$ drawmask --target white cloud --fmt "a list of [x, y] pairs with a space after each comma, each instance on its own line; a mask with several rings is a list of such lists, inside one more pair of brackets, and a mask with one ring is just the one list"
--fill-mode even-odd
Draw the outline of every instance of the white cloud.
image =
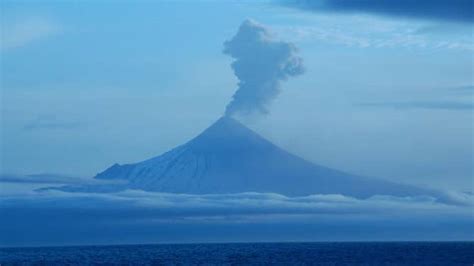
[[12, 49], [24, 46], [38, 40], [51, 36], [60, 32], [62, 28], [57, 23], [47, 18], [31, 16], [33, 17], [27, 17], [12, 19], [3, 18], [0, 25], [1, 31], [1, 36], [0, 49], [5, 50]]
[[98, 193], [68, 192], [53, 190], [45, 190], [34, 194], [7, 196], [2, 197], [3, 207], [28, 206], [32, 208], [48, 208], [60, 210], [74, 207], [86, 209], [102, 209], [107, 212], [118, 208], [136, 214], [144, 219], [165, 218], [173, 219], [180, 218], [213, 217], [235, 217], [256, 219], [262, 215], [277, 215], [302, 216], [327, 215], [386, 216], [395, 213], [403, 213], [408, 217], [412, 215], [432, 215], [447, 214], [469, 215], [472, 204], [472, 196], [468, 194], [462, 194], [448, 195], [460, 198], [466, 202], [467, 206], [441, 204], [431, 197], [408, 197], [376, 196], [366, 199], [358, 199], [342, 195], [314, 195], [299, 197], [290, 197], [273, 193], [256, 193], [252, 192], [231, 194], [207, 194], [203, 195], [148, 192], [137, 190], [128, 190], [112, 193]]
[[251, 241], [257, 239], [266, 241], [297, 240], [305, 241], [374, 239], [378, 240], [473, 239], [472, 224], [472, 194], [453, 195], [471, 202], [468, 206], [443, 204], [430, 197], [402, 197], [376, 196], [366, 199], [357, 199], [341, 195], [313, 195], [302, 197], [289, 197], [273, 193], [251, 193], [192, 195], [127, 190], [113, 193], [98, 193], [68, 192], [56, 190], [44, 190], [28, 194], [4, 195], [0, 197], [0, 213], [4, 214], [0, 222], [0, 245], [29, 245], [34, 242], [51, 245], [57, 245], [66, 239], [71, 243], [103, 243], [107, 238], [114, 243], [145, 243], [194, 241], [198, 242], [215, 241]]
[[461, 25], [453, 25], [445, 26], [455, 32], [448, 35], [446, 31], [440, 32], [426, 31], [427, 28], [434, 28], [438, 25], [430, 22], [402, 21], [386, 18], [379, 18], [368, 15], [312, 15], [309, 17], [302, 15], [303, 19], [298, 22], [296, 26], [289, 26], [283, 25], [274, 28], [284, 37], [300, 41], [316, 41], [326, 43], [351, 47], [368, 48], [395, 48], [399, 47], [408, 48], [454, 49], [471, 51], [474, 50], [474, 45], [471, 40], [471, 33], [469, 29]]

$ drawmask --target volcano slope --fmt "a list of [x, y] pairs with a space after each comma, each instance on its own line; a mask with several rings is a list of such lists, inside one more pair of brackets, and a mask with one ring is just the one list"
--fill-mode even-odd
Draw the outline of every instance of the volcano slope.
[[116, 164], [95, 176], [98, 180], [120, 180], [124, 182], [120, 187], [150, 191], [193, 194], [215, 194], [248, 192], [271, 193], [276, 193], [288, 196], [303, 196], [315, 194], [340, 194], [357, 198], [366, 198], [376, 195], [388, 195], [400, 197], [425, 195], [440, 197], [437, 192], [412, 186], [395, 183], [379, 179], [359, 176], [332, 169], [309, 162], [278, 147], [234, 119], [229, 117], [222, 117], [202, 133], [187, 143], [161, 155], [139, 163], [122, 165]]

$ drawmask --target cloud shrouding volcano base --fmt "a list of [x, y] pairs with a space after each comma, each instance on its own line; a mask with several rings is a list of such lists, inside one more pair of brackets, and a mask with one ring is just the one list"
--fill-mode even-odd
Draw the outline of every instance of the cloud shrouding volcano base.
[[472, 196], [468, 194], [456, 194], [451, 196], [465, 199], [467, 206], [449, 205], [437, 202], [432, 197], [404, 197], [376, 196], [363, 200], [336, 194], [330, 195], [312, 195], [301, 197], [290, 197], [273, 193], [249, 193], [197, 195], [164, 193], [129, 190], [111, 193], [73, 193], [54, 190], [43, 190], [39, 192], [2, 196], [0, 210], [3, 217], [0, 222], [0, 245], [6, 246], [19, 245], [38, 245], [136, 243], [232, 241], [280, 241], [297, 240], [306, 241], [329, 240], [397, 240], [474, 239], [471, 223]]

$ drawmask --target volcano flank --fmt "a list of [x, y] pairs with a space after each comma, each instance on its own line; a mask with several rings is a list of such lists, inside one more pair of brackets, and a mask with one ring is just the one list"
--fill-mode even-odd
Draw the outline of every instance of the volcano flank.
[[224, 116], [199, 135], [185, 144], [171, 150], [161, 155], [139, 163], [121, 165], [115, 164], [103, 172], [96, 175], [95, 179], [108, 180], [121, 180], [125, 181], [127, 188], [170, 193], [205, 194], [235, 193], [246, 192], [275, 193], [290, 196], [302, 196], [314, 194], [341, 194], [358, 198], [366, 198], [376, 195], [409, 196], [433, 194], [427, 190], [407, 185], [399, 184], [379, 179], [359, 176], [332, 169], [309, 162], [278, 147], [234, 119]]

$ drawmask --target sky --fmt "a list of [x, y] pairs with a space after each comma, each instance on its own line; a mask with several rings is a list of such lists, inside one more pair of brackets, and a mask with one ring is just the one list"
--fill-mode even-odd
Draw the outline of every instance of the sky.
[[[226, 51], [225, 41], [230, 41], [247, 18], [263, 27], [273, 39], [296, 46], [294, 51], [304, 64], [304, 71], [288, 78], [284, 76], [278, 84], [278, 93], [265, 104], [266, 112], [240, 116], [239, 120], [279, 146], [310, 161], [347, 172], [421, 186], [467, 192], [473, 190], [474, 133], [473, 18], [471, 1], [401, 1], [397, 7], [387, 1], [375, 5], [375, 0], [360, 0], [346, 4], [338, 0], [304, 1], [201, 1], [1, 1], [0, 87], [1, 91], [0, 172], [2, 176], [47, 175], [90, 178], [112, 165], [137, 162], [156, 156], [193, 138], [224, 114], [235, 92], [242, 88], [231, 64], [237, 59], [235, 53]], [[455, 238], [465, 232], [471, 218], [462, 211], [459, 231], [438, 237]], [[377, 208], [380, 198], [370, 202], [350, 202], [368, 209]], [[444, 210], [417, 220], [419, 229], [424, 220], [446, 214]], [[429, 199], [421, 199], [420, 209], [435, 208]], [[3, 185], [2, 193], [9, 194], [15, 185]], [[113, 200], [121, 200], [122, 195], [112, 195]], [[369, 231], [373, 221], [365, 223]], [[224, 231], [236, 227], [227, 224]], [[281, 224], [291, 228], [293, 222]], [[98, 198], [106, 204], [110, 199]], [[68, 242], [57, 238], [56, 243]]]
[[114, 163], [136, 162], [162, 153], [192, 138], [223, 114], [226, 105], [237, 88], [237, 82], [230, 65], [232, 58], [223, 53], [223, 43], [231, 38], [244, 20], [250, 18], [266, 26], [277, 38], [294, 43], [304, 61], [306, 73], [284, 83], [279, 96], [270, 105], [269, 114], [259, 118], [242, 120], [249, 126], [282, 147], [311, 161], [354, 173], [431, 186], [447, 186], [457, 189], [472, 189], [473, 165], [473, 112], [472, 19], [452, 19], [436, 16], [421, 19], [384, 12], [338, 11], [330, 6], [319, 11], [301, 1], [286, 2], [214, 1], [147, 1], [111, 3], [106, 1], [90, 2], [46, 2], [24, 1], [19, 3], [2, 1], [1, 89], [2, 101], [1, 173], [6, 174], [28, 174], [51, 173], [85, 177], [91, 177]]

